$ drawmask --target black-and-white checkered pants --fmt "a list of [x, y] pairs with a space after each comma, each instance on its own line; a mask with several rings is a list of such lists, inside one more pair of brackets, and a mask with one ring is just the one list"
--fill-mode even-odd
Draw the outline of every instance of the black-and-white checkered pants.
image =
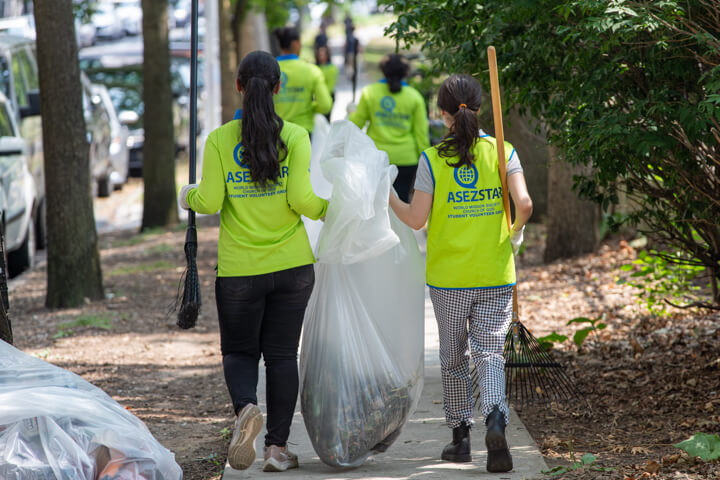
[[512, 318], [512, 286], [494, 288], [449, 290], [430, 288], [430, 294], [439, 330], [441, 370], [446, 421], [450, 428], [458, 427], [462, 422], [472, 423], [473, 413], [473, 400], [467, 352], [468, 346], [477, 370], [481, 395], [483, 421], [496, 404], [503, 413], [507, 424], [509, 420], [508, 408], [505, 399], [505, 383], [503, 350], [505, 338]]

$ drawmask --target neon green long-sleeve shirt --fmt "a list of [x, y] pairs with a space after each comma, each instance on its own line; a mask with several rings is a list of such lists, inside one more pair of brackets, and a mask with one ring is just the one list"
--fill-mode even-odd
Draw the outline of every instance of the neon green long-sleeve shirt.
[[338, 67], [331, 63], [326, 64], [318, 66], [322, 72], [324, 76], [329, 92], [332, 94], [335, 90], [339, 74]]
[[309, 132], [313, 131], [315, 113], [325, 114], [331, 111], [332, 105], [332, 100], [322, 72], [317, 66], [300, 59], [295, 55], [284, 55], [277, 58], [281, 71], [281, 85], [279, 93], [273, 97], [275, 105], [276, 112], [283, 120], [295, 123], [303, 127]]
[[357, 108], [348, 118], [361, 129], [369, 122], [367, 134], [375, 143], [378, 149], [388, 153], [390, 163], [400, 166], [408, 166], [417, 165], [421, 152], [430, 146], [429, 138], [427, 113], [424, 99], [417, 90], [405, 84], [399, 92], [391, 93], [388, 85], [384, 80], [364, 87]]
[[287, 157], [280, 164], [281, 175], [277, 184], [264, 190], [252, 182], [249, 169], [242, 164], [242, 146], [240, 138], [241, 120], [236, 119], [214, 130], [207, 139], [203, 156], [202, 179], [198, 187], [189, 191], [186, 198], [187, 202], [196, 213], [212, 214], [220, 210], [220, 229], [218, 247], [218, 277], [258, 275], [314, 263], [315, 259], [300, 214], [316, 220], [325, 215], [329, 203], [313, 194], [309, 176], [310, 144], [308, 134], [302, 127], [285, 121], [280, 135], [288, 148]]

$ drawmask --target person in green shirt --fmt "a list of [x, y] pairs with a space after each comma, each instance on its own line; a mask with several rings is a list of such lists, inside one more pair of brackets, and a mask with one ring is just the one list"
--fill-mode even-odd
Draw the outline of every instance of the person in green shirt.
[[297, 457], [286, 449], [298, 393], [297, 353], [305, 309], [314, 284], [314, 258], [301, 215], [316, 219], [324, 217], [329, 203], [313, 194], [309, 176], [310, 144], [308, 133], [304, 128], [282, 119], [276, 114], [272, 98], [280, 89], [281, 71], [277, 61], [268, 53], [257, 51], [247, 55], [240, 64], [235, 85], [243, 97], [243, 108], [234, 119], [211, 132], [205, 144], [200, 185], [186, 185], [181, 189], [178, 199], [180, 207], [204, 214], [220, 213], [217, 274], [215, 290], [225, 377], [236, 415], [235, 427], [228, 451], [228, 461], [234, 469], [247, 469], [255, 460], [254, 442], [262, 427], [263, 419], [257, 400], [258, 365], [261, 354], [266, 367], [267, 427], [264, 454], [264, 471], [281, 471], [298, 466]]
[[515, 206], [515, 222], [510, 230], [507, 225], [495, 139], [479, 130], [477, 117], [482, 97], [479, 82], [469, 75], [452, 75], [441, 85], [437, 101], [449, 133], [441, 143], [422, 152], [412, 201], [409, 205], [392, 194], [389, 204], [400, 220], [415, 229], [423, 228], [429, 216], [427, 247], [426, 278], [439, 330], [441, 370], [446, 423], [453, 431], [452, 442], [443, 449], [441, 459], [454, 462], [471, 462], [470, 433], [473, 417], [473, 399], [466, 351], [470, 351], [478, 373], [483, 417], [486, 423], [487, 471], [504, 472], [512, 470], [512, 460], [505, 436], [505, 428], [508, 421], [508, 407], [505, 400], [504, 341], [512, 318], [513, 286], [516, 281], [513, 255], [522, 243], [524, 227], [532, 212], [532, 203], [515, 151], [509, 143], [505, 145], [507, 168], [507, 186]]
[[298, 124], [312, 134], [315, 113], [328, 114], [332, 107], [332, 99], [326, 84], [324, 75], [318, 67], [299, 58], [301, 46], [298, 31], [292, 27], [285, 27], [276, 30], [275, 35], [280, 45], [281, 55], [277, 57], [281, 70], [281, 78], [280, 89], [274, 100], [277, 114], [284, 120]]
[[398, 174], [394, 183], [395, 190], [403, 201], [408, 201], [420, 153], [430, 146], [426, 104], [421, 94], [404, 81], [410, 67], [401, 55], [388, 55], [380, 62], [380, 68], [385, 78], [378, 82], [364, 87], [357, 107], [348, 119], [362, 129], [368, 123], [367, 134], [375, 143], [378, 149], [387, 152], [390, 163], [398, 166]]
[[[332, 63], [329, 48], [326, 44], [317, 47], [315, 53], [316, 63], [322, 72], [326, 82], [327, 87], [330, 93], [333, 103], [335, 102], [335, 89], [339, 73], [338, 67]], [[330, 111], [325, 115], [328, 120], [330, 120]]]

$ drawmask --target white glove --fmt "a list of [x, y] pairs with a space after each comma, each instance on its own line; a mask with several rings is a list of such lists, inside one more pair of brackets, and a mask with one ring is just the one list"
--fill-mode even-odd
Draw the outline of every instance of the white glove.
[[519, 230], [515, 230], [515, 226], [511, 231], [510, 240], [512, 248], [513, 254], [517, 255], [524, 238], [524, 232], [525, 226], [523, 225]]
[[190, 210], [190, 206], [187, 202], [187, 195], [189, 191], [199, 186], [196, 184], [189, 184], [182, 187], [178, 196], [178, 204], [182, 209], [186, 210]]

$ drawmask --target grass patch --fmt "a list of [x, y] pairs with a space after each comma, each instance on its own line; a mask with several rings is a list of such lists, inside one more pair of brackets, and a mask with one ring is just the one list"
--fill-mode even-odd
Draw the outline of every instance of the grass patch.
[[58, 324], [58, 332], [52, 337], [55, 339], [67, 337], [74, 335], [74, 330], [77, 328], [96, 328], [106, 330], [112, 329], [113, 320], [111, 316], [96, 314], [88, 314], [86, 315], [82, 315], [71, 321]]
[[168, 227], [155, 227], [144, 230], [131, 237], [115, 241], [110, 244], [110, 248], [118, 248], [134, 246], [138, 245], [155, 236], [171, 232], [180, 232], [186, 230], [187, 226], [184, 222], [179, 222], [178, 224]]
[[127, 266], [118, 267], [110, 271], [107, 275], [111, 277], [114, 276], [127, 275], [151, 272], [166, 269], [173, 269], [177, 266], [175, 264], [164, 260], [143, 263]]
[[174, 247], [168, 244], [162, 243], [164, 244], [159, 244], [152, 247], [147, 250], [148, 255], [161, 255], [171, 253], [175, 251]]

